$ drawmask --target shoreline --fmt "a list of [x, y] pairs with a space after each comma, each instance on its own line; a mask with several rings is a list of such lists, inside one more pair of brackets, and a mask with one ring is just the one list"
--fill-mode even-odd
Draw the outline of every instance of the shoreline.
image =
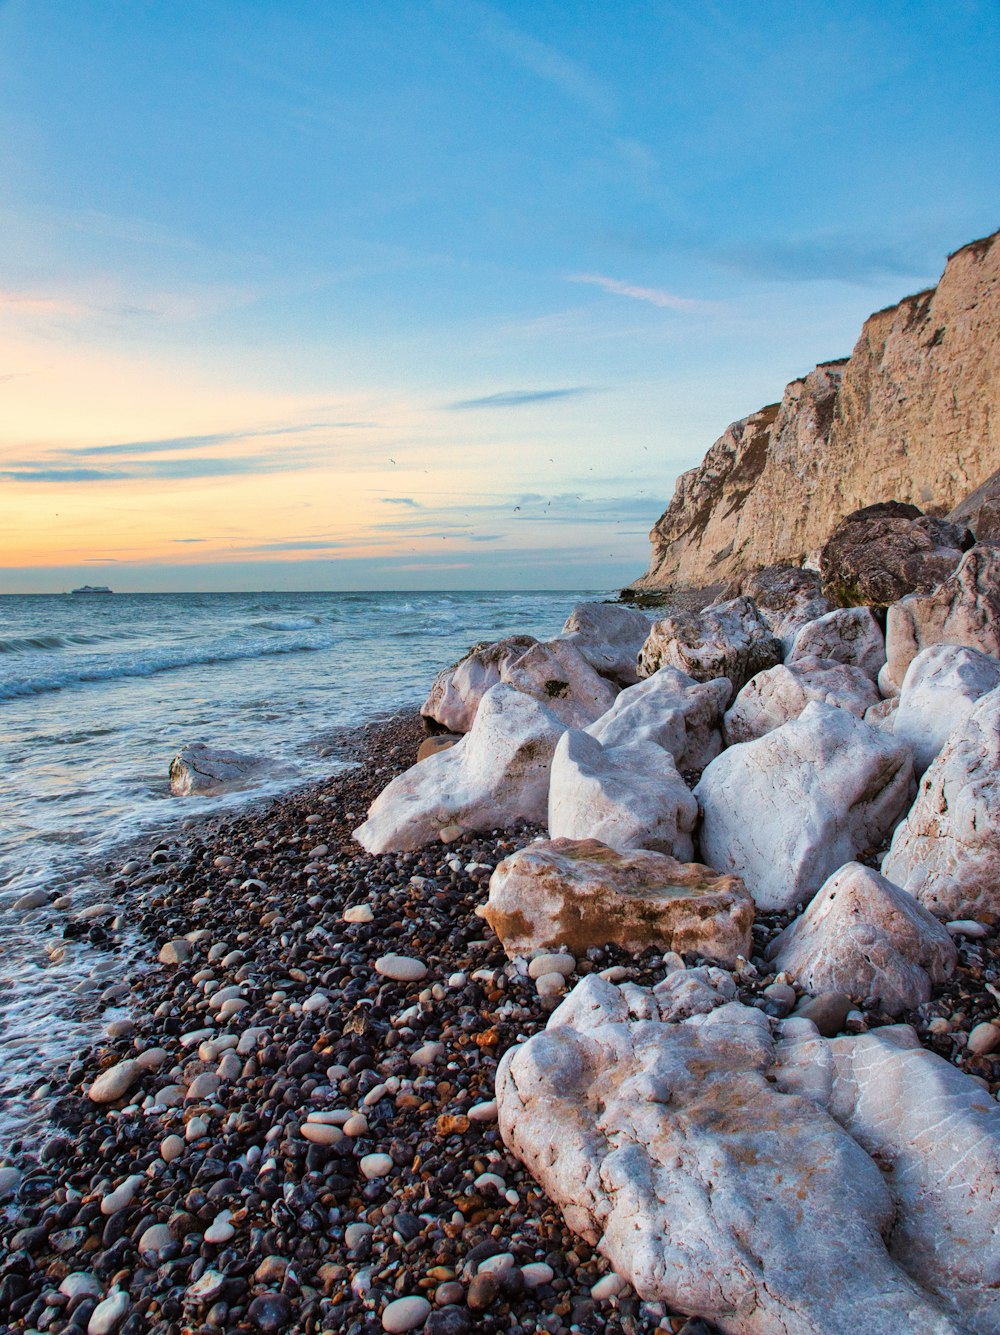
[[[355, 762], [324, 780], [204, 820], [145, 849], [118, 906], [147, 952], [101, 998], [120, 1007], [106, 1034], [48, 1079], [49, 1132], [20, 1155], [17, 1183], [0, 1178], [0, 1314], [13, 1330], [84, 1331], [99, 1302], [120, 1293], [127, 1308], [117, 1335], [202, 1331], [377, 1332], [387, 1303], [401, 1297], [429, 1298], [428, 1335], [481, 1331], [707, 1332], [711, 1326], [639, 1299], [577, 1235], [501, 1141], [491, 1109], [497, 1063], [507, 1048], [544, 1028], [551, 1008], [477, 915], [495, 862], [544, 832], [524, 824], [402, 854], [368, 855], [350, 837], [374, 796], [414, 758], [424, 727], [416, 712], [384, 715], [344, 733], [340, 748]], [[960, 944], [960, 968], [927, 1011], [962, 1016], [953, 1034], [930, 1032], [917, 1013], [907, 1014], [926, 1046], [978, 1075], [991, 1069], [962, 1056], [962, 1040], [976, 1022], [984, 972], [1000, 964], [995, 934]], [[663, 955], [652, 949], [638, 958], [608, 947], [577, 961], [576, 976], [603, 970], [647, 986], [663, 977]], [[100, 1073], [124, 1061], [142, 1063], [129, 1090], [111, 1104], [94, 1104], [85, 1093]], [[427, 974], [408, 983], [379, 974], [374, 962], [389, 953], [420, 960]], [[790, 916], [758, 912], [754, 928], [755, 959]], [[741, 1000], [760, 1003], [769, 978], [751, 966], [736, 976]], [[371, 1179], [361, 1165], [372, 1155], [388, 1157]], [[70, 1276], [84, 1271], [95, 1279], [77, 1292]], [[171, 941], [175, 964], [157, 962], [157, 953]], [[868, 1012], [871, 1028], [892, 1021]]]

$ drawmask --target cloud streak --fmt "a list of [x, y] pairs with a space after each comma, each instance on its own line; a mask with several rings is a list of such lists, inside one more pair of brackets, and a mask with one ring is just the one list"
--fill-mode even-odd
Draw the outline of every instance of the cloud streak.
[[575, 283], [596, 286], [612, 294], [626, 297], [650, 304], [658, 308], [685, 311], [691, 311], [711, 309], [713, 303], [681, 296], [662, 289], [642, 286], [618, 280], [608, 276], [592, 273], [569, 275], [567, 281]]
[[583, 386], [572, 386], [559, 388], [536, 390], [518, 390], [504, 391], [481, 397], [457, 401], [447, 405], [450, 410], [455, 411], [518, 407], [530, 404], [576, 397], [593, 392], [591, 387]]

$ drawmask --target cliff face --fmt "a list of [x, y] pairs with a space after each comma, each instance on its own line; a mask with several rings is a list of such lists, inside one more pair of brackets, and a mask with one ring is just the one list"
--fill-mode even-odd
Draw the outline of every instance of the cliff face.
[[633, 586], [642, 590], [694, 587], [737, 579], [755, 568], [783, 562], [799, 563], [821, 545], [844, 514], [888, 498], [913, 503], [934, 513], [945, 513], [1000, 466], [1000, 234], [968, 244], [950, 257], [939, 285], [869, 317], [849, 360], [823, 364], [786, 388], [783, 400], [729, 426], [698, 467], [680, 476], [670, 506], [651, 531], [652, 557], [648, 573]]

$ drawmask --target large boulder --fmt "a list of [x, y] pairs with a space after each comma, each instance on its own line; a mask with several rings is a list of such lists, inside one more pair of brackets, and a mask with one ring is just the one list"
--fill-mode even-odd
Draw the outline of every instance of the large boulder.
[[880, 700], [877, 689], [869, 676], [859, 668], [829, 660], [804, 658], [786, 665], [780, 664], [759, 674], [742, 688], [725, 717], [725, 736], [729, 745], [756, 739], [800, 715], [809, 701], [816, 700], [845, 709], [860, 717]]
[[951, 733], [971, 712], [980, 698], [1000, 686], [1000, 660], [971, 648], [953, 645], [933, 645], [919, 653], [911, 662], [904, 677], [893, 724], [893, 735], [909, 744], [914, 755], [916, 772], [920, 775], [933, 762]]
[[804, 659], [821, 659], [835, 661], [859, 668], [875, 681], [886, 660], [885, 637], [875, 617], [868, 607], [837, 609], [805, 625], [796, 635], [786, 661], [791, 664]]
[[727, 676], [735, 693], [755, 675], [781, 661], [783, 652], [782, 646], [752, 601], [744, 596], [707, 607], [701, 612], [674, 611], [671, 615], [654, 622], [639, 655], [638, 668], [640, 677], [648, 677], [664, 666], [672, 666], [687, 673], [700, 682]]
[[679, 774], [671, 754], [652, 741], [638, 741], [618, 747], [607, 747], [585, 732], [570, 729], [559, 741], [552, 760], [548, 812], [549, 835], [554, 839], [597, 839], [616, 849], [642, 848], [666, 853], [688, 863], [694, 855], [692, 835], [698, 816], [698, 803]]
[[621, 686], [630, 686], [639, 680], [636, 666], [638, 654], [649, 632], [651, 618], [639, 610], [618, 603], [598, 602], [584, 602], [574, 607], [559, 638], [573, 644], [596, 671]]
[[912, 786], [912, 759], [908, 748], [843, 709], [814, 701], [799, 716], [757, 740], [724, 751], [705, 771], [695, 792], [703, 813], [700, 843], [702, 858], [718, 871], [739, 875], [761, 909], [788, 909], [811, 898], [830, 874], [850, 860], [880, 850], [909, 805]]
[[594, 839], [578, 840], [557, 839], [531, 844], [500, 863], [491, 878], [485, 916], [511, 958], [559, 946], [581, 956], [589, 947], [613, 944], [637, 954], [651, 946], [664, 951], [690, 952], [730, 964], [750, 953], [753, 904], [737, 876], [719, 876], [704, 865], [682, 863], [666, 855], [648, 851], [617, 851]]
[[742, 583], [741, 592], [753, 600], [772, 631], [782, 642], [786, 652], [790, 650], [796, 634], [806, 624], [832, 610], [830, 602], [823, 595], [821, 577], [817, 571], [798, 566], [778, 565], [758, 570]]
[[727, 677], [701, 682], [675, 668], [665, 666], [643, 681], [622, 691], [609, 710], [585, 730], [605, 746], [616, 747], [646, 741], [654, 742], [672, 754], [679, 771], [701, 771], [722, 749], [722, 714], [733, 690]]
[[639, 988], [621, 989], [591, 974], [551, 1016], [546, 1030], [504, 1054], [497, 1073], [498, 1124], [504, 1141], [562, 1210], [567, 1224], [606, 1257], [641, 1297], [708, 1320], [732, 1335], [960, 1335], [967, 1330], [887, 1250], [883, 1237], [899, 1226], [892, 1186], [863, 1147], [812, 1099], [783, 1093], [773, 1082], [779, 1058], [768, 1020], [761, 1011], [734, 1002], [677, 1023], [659, 1017], [656, 995]]
[[890, 849], [882, 865], [883, 875], [906, 889], [935, 914], [948, 919], [1000, 918], [1000, 688], [981, 698], [963, 722], [959, 724], [922, 778], [916, 802], [894, 835]]
[[922, 649], [934, 644], [964, 645], [1000, 658], [1000, 548], [979, 544], [967, 552], [954, 574], [931, 593], [910, 595], [888, 609], [886, 638], [887, 660], [885, 675], [887, 687], [898, 690], [910, 663]]
[[209, 796], [236, 790], [247, 786], [258, 780], [267, 763], [258, 756], [251, 756], [197, 742], [183, 746], [171, 759], [168, 772], [171, 791], [176, 796]]
[[483, 697], [470, 732], [456, 746], [429, 756], [394, 779], [371, 804], [367, 819], [353, 835], [369, 853], [417, 849], [440, 837], [441, 830], [453, 824], [467, 830], [491, 829], [520, 818], [540, 823], [546, 819], [551, 758], [564, 727], [558, 718], [537, 701], [505, 684], [492, 687]]
[[791, 973], [810, 993], [843, 992], [893, 1016], [914, 1008], [930, 999], [932, 984], [941, 985], [952, 975], [958, 955], [950, 933], [908, 893], [867, 867], [852, 861], [829, 877], [802, 915], [791, 923], [771, 944], [766, 954], [776, 969]]
[[958, 504], [947, 517], [950, 522], [970, 527], [978, 542], [1000, 542], [1000, 470], [997, 470], [983, 483]]
[[618, 693], [618, 688], [596, 672], [577, 647], [569, 641], [554, 640], [533, 645], [520, 657], [504, 665], [501, 670], [501, 680], [542, 703], [568, 727], [581, 728], [593, 722], [610, 708]]
[[420, 710], [421, 715], [437, 724], [446, 731], [463, 734], [471, 729], [479, 704], [486, 691], [500, 682], [502, 670], [538, 642], [533, 636], [517, 635], [500, 641], [475, 645], [455, 664], [438, 673]]
[[[913, 1279], [951, 1310], [959, 1329], [979, 1335], [994, 1335], [1000, 1328], [1000, 1240], [996, 1204], [1000, 1196], [1000, 1109], [980, 1083], [922, 1046], [912, 1028], [905, 1025], [889, 1026], [861, 1036], [820, 1040], [800, 1021], [786, 1022], [774, 1074], [779, 1089], [815, 1100], [882, 1166], [886, 1185], [896, 1204], [896, 1217], [887, 1240], [891, 1256]], [[900, 1332], [915, 1329], [906, 1321], [900, 1321]], [[869, 1329], [862, 1316], [856, 1329]]]
[[916, 506], [893, 501], [871, 505], [846, 515], [821, 550], [820, 565], [825, 595], [838, 606], [866, 605], [884, 607], [911, 593], [927, 593], [951, 575], [974, 540], [968, 528], [923, 514]]

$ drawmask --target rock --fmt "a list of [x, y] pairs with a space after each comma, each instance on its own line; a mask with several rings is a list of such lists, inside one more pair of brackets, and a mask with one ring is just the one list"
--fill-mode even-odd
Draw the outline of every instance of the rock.
[[979, 542], [1000, 542], [1000, 468], [957, 505], [947, 517], [949, 522], [969, 527]]
[[497, 1072], [497, 1089], [502, 1139], [561, 1208], [568, 1226], [599, 1250], [642, 1299], [701, 1316], [739, 1335], [857, 1335], [861, 1313], [865, 1335], [895, 1335], [904, 1330], [936, 1335], [959, 1335], [961, 1327], [890, 1257], [881, 1238], [895, 1223], [895, 1202], [878, 1168], [862, 1147], [809, 1097], [789, 1097], [769, 1081], [778, 1059], [768, 1020], [759, 1010], [732, 1003], [679, 1023], [663, 1023], [655, 1013], [655, 996], [637, 987], [632, 996], [591, 974], [554, 1012], [545, 1031], [506, 1051]]
[[852, 861], [829, 878], [800, 917], [787, 926], [766, 951], [775, 969], [793, 975], [805, 989], [815, 994], [838, 990], [894, 1016], [923, 1004], [931, 997], [931, 986], [944, 984], [953, 972], [958, 955], [949, 932], [909, 894], [867, 867]]
[[211, 795], [237, 789], [255, 781], [264, 764], [261, 758], [214, 747], [199, 742], [183, 746], [170, 761], [169, 774], [171, 792], [176, 796]]
[[797, 633], [805, 624], [822, 616], [832, 610], [829, 601], [823, 596], [821, 578], [817, 571], [789, 565], [777, 565], [758, 570], [743, 582], [739, 592], [752, 599], [772, 631], [782, 642], [785, 652], [789, 651]]
[[[701, 465], [681, 476], [669, 508], [652, 529], [650, 570], [635, 586], [641, 591], [684, 589], [745, 576], [748, 571], [780, 562], [799, 563], [828, 539], [832, 526], [852, 510], [892, 497], [945, 512], [999, 467], [996, 424], [1000, 416], [1000, 246], [995, 235], [966, 245], [950, 257], [937, 289], [923, 291], [869, 317], [847, 362], [827, 363], [787, 386], [782, 400], [732, 425], [707, 453]], [[953, 512], [952, 519], [970, 524], [969, 516]]]
[[882, 700], [865, 711], [864, 721], [870, 725], [888, 733], [894, 733], [895, 714], [898, 708], [899, 700], [898, 694]]
[[422, 1328], [432, 1310], [431, 1302], [422, 1297], [414, 1296], [399, 1298], [389, 1303], [383, 1311], [381, 1316], [383, 1330], [387, 1332], [406, 1332]]
[[991, 1053], [1000, 1045], [1000, 1025], [995, 1022], [981, 1022], [973, 1027], [968, 1036], [967, 1045], [967, 1051], [979, 1056]]
[[127, 1177], [113, 1190], [102, 1197], [100, 1206], [101, 1214], [109, 1216], [131, 1203], [138, 1190], [146, 1180], [143, 1174], [132, 1174]]
[[888, 879], [907, 890], [936, 915], [948, 919], [1000, 917], [1000, 877], [997, 870], [1000, 857], [1000, 688], [984, 695], [950, 737], [922, 779], [916, 802], [896, 831], [881, 870]]
[[58, 1291], [72, 1301], [83, 1297], [100, 1298], [102, 1291], [100, 1283], [94, 1275], [89, 1272], [71, 1272], [60, 1282]]
[[581, 728], [593, 722], [610, 708], [618, 693], [618, 689], [597, 673], [577, 647], [568, 640], [555, 640], [535, 644], [516, 660], [504, 666], [501, 672], [501, 680], [540, 702], [568, 727]]
[[413, 982], [422, 980], [427, 975], [427, 967], [421, 960], [411, 957], [395, 954], [389, 954], [378, 958], [375, 962], [375, 971], [382, 976], [398, 981]]
[[935, 644], [963, 645], [1000, 659], [1000, 548], [978, 545], [967, 552], [954, 574], [931, 593], [911, 595], [892, 605], [888, 610], [886, 635], [887, 655], [886, 678], [896, 689], [900, 688], [908, 666], [921, 650]]
[[177, 938], [166, 942], [160, 948], [157, 958], [160, 963], [171, 965], [180, 965], [188, 962], [191, 955], [191, 945], [185, 938]]
[[368, 903], [364, 904], [351, 906], [344, 910], [342, 916], [344, 923], [355, 924], [363, 924], [372, 922], [374, 918], [374, 911]]
[[557, 840], [533, 843], [500, 863], [492, 875], [484, 915], [511, 958], [561, 946], [578, 957], [590, 947], [614, 944], [637, 954], [652, 945], [662, 950], [689, 951], [728, 962], [749, 954], [753, 907], [738, 877], [720, 876], [699, 864], [684, 865], [663, 854], [643, 851], [617, 852], [594, 840]]
[[382, 1178], [392, 1172], [394, 1165], [390, 1155], [383, 1153], [375, 1152], [363, 1156], [359, 1161], [359, 1167], [364, 1177], [370, 1181]]
[[418, 763], [424, 760], [429, 756], [436, 754], [441, 751], [450, 749], [461, 740], [461, 734], [453, 733], [447, 733], [428, 737], [423, 740], [417, 750], [416, 761]]
[[940, 752], [948, 737], [968, 716], [980, 698], [1000, 686], [1000, 660], [968, 647], [942, 644], [923, 649], [910, 663], [903, 680], [893, 727], [893, 735], [910, 745], [918, 774], [926, 770]]
[[15, 1194], [21, 1182], [23, 1173], [14, 1166], [4, 1165], [0, 1167], [0, 1202]]
[[[885, 1184], [895, 1200], [896, 1217], [887, 1241], [892, 1259], [954, 1314], [956, 1330], [987, 1333], [1000, 1326], [1000, 1254], [996, 1239], [996, 1201], [1000, 1193], [1000, 1109], [981, 1084], [922, 1047], [910, 1026], [891, 1026], [856, 1037], [840, 1037], [829, 1041], [793, 1034], [779, 1045], [779, 1062], [774, 1072], [780, 1088], [820, 1102], [857, 1142], [885, 1168]], [[904, 1319], [900, 1331], [917, 1328]]]
[[138, 1247], [140, 1255], [150, 1253], [158, 1259], [160, 1252], [172, 1244], [174, 1240], [173, 1235], [166, 1224], [158, 1223], [146, 1228], [139, 1238]]
[[485, 1311], [489, 1309], [499, 1296], [501, 1285], [500, 1277], [493, 1270], [480, 1270], [473, 1278], [470, 1284], [466, 1301], [470, 1309], [474, 1311]]
[[233, 1238], [236, 1230], [231, 1221], [231, 1211], [223, 1210], [205, 1231], [203, 1236], [205, 1242], [214, 1245], [221, 1245]]
[[737, 874], [761, 909], [786, 909], [811, 898], [830, 875], [845, 863], [880, 849], [909, 806], [912, 782], [912, 760], [908, 748], [842, 709], [811, 701], [800, 716], [759, 739], [725, 751], [707, 767], [695, 792], [703, 814], [700, 842], [702, 858], [719, 872]]
[[637, 742], [654, 742], [672, 755], [678, 771], [701, 770], [722, 750], [722, 713], [732, 693], [732, 683], [725, 677], [702, 682], [673, 667], [663, 667], [644, 680], [620, 693], [609, 710], [584, 730], [607, 747], [627, 746]]
[[849, 513], [839, 523], [824, 546], [819, 560], [824, 594], [835, 604], [842, 607], [866, 605], [884, 607], [911, 593], [928, 593], [951, 575], [974, 540], [968, 528], [923, 514], [915, 505], [888, 500]]
[[307, 1140], [316, 1145], [325, 1146], [335, 1145], [344, 1139], [344, 1132], [336, 1125], [318, 1122], [307, 1121], [300, 1126], [300, 1134]]
[[264, 1335], [276, 1335], [291, 1323], [293, 1315], [291, 1305], [286, 1297], [278, 1293], [261, 1293], [251, 1301], [247, 1310], [247, 1315], [252, 1325]]
[[114, 1289], [94, 1310], [90, 1317], [87, 1327], [87, 1335], [110, 1335], [117, 1330], [129, 1309], [130, 1305], [128, 1294], [119, 1289]]
[[686, 862], [693, 858], [692, 834], [698, 817], [698, 804], [682, 779], [669, 752], [649, 740], [608, 748], [589, 734], [571, 729], [559, 741], [552, 760], [548, 810], [549, 835], [554, 839], [595, 838], [616, 849], [641, 848], [664, 852]]
[[392, 781], [370, 807], [367, 821], [354, 832], [356, 840], [370, 853], [416, 849], [436, 839], [443, 828], [456, 823], [466, 830], [489, 829], [520, 819], [542, 823], [547, 817], [549, 770], [556, 744], [565, 729], [561, 721], [542, 704], [506, 683], [491, 688], [483, 698], [471, 730], [459, 745], [422, 761]]
[[557, 972], [568, 978], [575, 971], [576, 961], [572, 955], [561, 952], [557, 953], [543, 953], [532, 958], [528, 967], [529, 978], [536, 979], [547, 973]]
[[421, 715], [432, 720], [452, 733], [465, 734], [471, 729], [481, 699], [489, 689], [500, 683], [502, 669], [520, 657], [538, 641], [532, 636], [522, 635], [491, 643], [482, 643], [475, 646], [458, 662], [438, 674], [420, 710]]
[[182, 1153], [184, 1149], [184, 1141], [179, 1135], [171, 1134], [164, 1138], [160, 1143], [159, 1150], [161, 1158], [167, 1163], [170, 1163]]
[[95, 1079], [88, 1091], [88, 1096], [92, 1102], [101, 1104], [115, 1102], [127, 1094], [140, 1078], [142, 1070], [134, 1059], [126, 1059], [105, 1070]]
[[822, 1037], [833, 1037], [841, 1032], [852, 1008], [851, 997], [843, 991], [832, 990], [820, 992], [817, 996], [804, 998], [793, 1013], [796, 1017], [810, 1021]]
[[638, 669], [640, 677], [648, 677], [664, 666], [673, 666], [702, 682], [728, 676], [734, 693], [758, 673], [780, 662], [783, 654], [781, 643], [771, 632], [766, 622], [750, 599], [741, 597], [709, 607], [699, 613], [676, 610], [671, 616], [653, 622], [639, 656]]
[[539, 998], [554, 998], [560, 996], [565, 992], [567, 984], [565, 975], [558, 970], [538, 975], [535, 980], [536, 991]]
[[14, 911], [21, 912], [30, 912], [42, 907], [48, 906], [53, 902], [49, 893], [42, 889], [35, 889], [27, 892], [16, 899], [11, 906]]
[[787, 665], [781, 664], [760, 673], [743, 687], [725, 716], [725, 736], [729, 746], [756, 739], [800, 715], [807, 703], [814, 699], [846, 710], [862, 718], [868, 709], [878, 705], [881, 699], [871, 678], [859, 668], [830, 660], [803, 658]]
[[858, 668], [875, 681], [886, 660], [885, 639], [876, 619], [869, 608], [860, 607], [835, 610], [805, 625], [796, 635], [786, 661], [790, 666], [801, 660], [821, 659], [834, 661]]
[[641, 611], [618, 603], [598, 602], [585, 602], [576, 605], [566, 621], [559, 638], [572, 644], [598, 673], [620, 686], [631, 686], [639, 680], [636, 668], [637, 656], [649, 632], [650, 618]]

